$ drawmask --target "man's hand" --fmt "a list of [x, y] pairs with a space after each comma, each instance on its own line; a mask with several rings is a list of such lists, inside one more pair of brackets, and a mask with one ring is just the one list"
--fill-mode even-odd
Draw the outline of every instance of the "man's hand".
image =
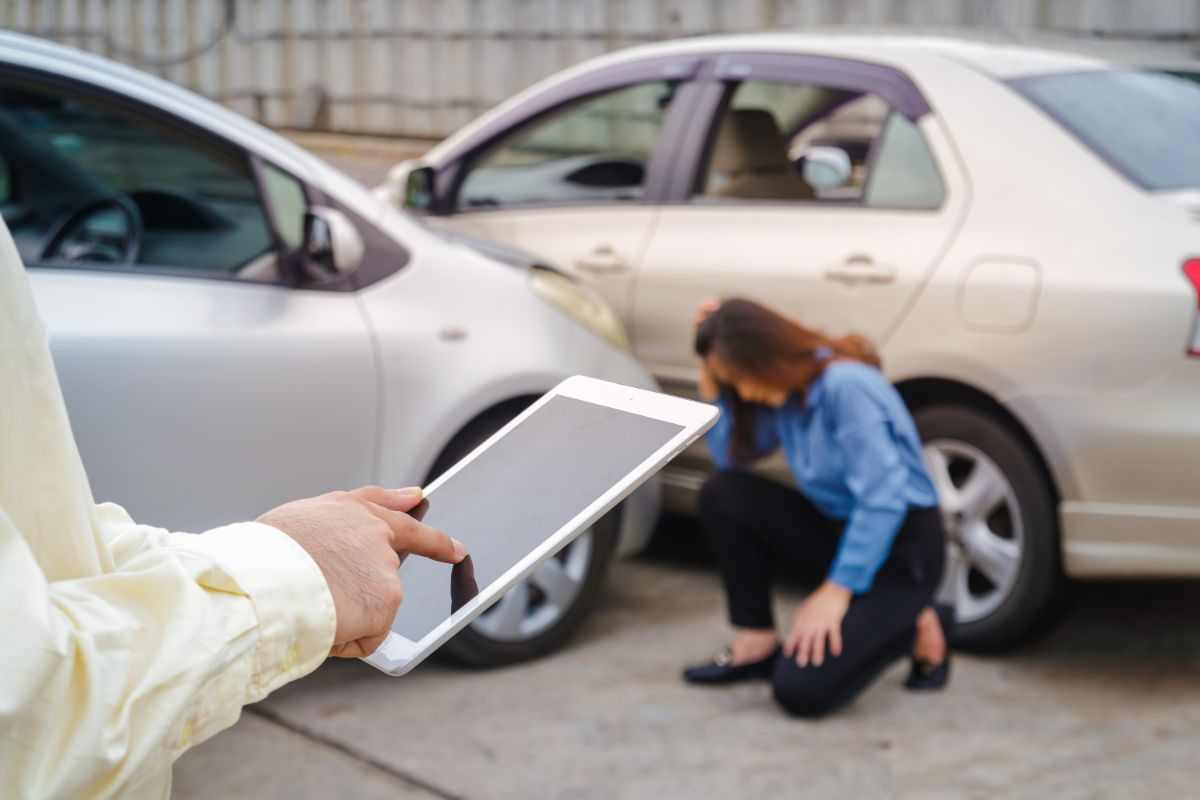
[[784, 654], [789, 658], [794, 657], [798, 666], [805, 667], [810, 663], [816, 666], [822, 666], [827, 639], [831, 657], [839, 656], [842, 651], [841, 625], [852, 598], [852, 592], [845, 587], [827, 580], [807, 598], [795, 613], [791, 630], [784, 643]]
[[467, 554], [463, 544], [415, 519], [407, 513], [420, 504], [423, 495], [419, 488], [389, 490], [377, 487], [365, 487], [347, 492], [340, 491], [288, 503], [262, 515], [257, 521], [273, 526], [296, 540], [318, 564], [330, 589], [336, 610], [336, 631], [331, 656], [360, 658], [371, 653], [383, 642], [403, 598], [403, 588], [396, 572], [404, 557], [411, 553], [454, 564], [463, 560]]

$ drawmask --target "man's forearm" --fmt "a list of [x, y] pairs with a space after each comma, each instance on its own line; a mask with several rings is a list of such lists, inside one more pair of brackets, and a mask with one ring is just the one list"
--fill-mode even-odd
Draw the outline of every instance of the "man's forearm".
[[225, 528], [203, 536], [171, 534], [129, 523], [114, 532], [110, 540], [120, 557], [117, 570], [82, 579], [47, 583], [21, 536], [0, 514], [0, 604], [20, 611], [9, 634], [14, 647], [0, 648], [0, 667], [7, 678], [0, 686], [0, 738], [0, 773], [31, 796], [109, 796], [153, 770], [169, 769], [163, 746], [174, 756], [235, 722], [242, 706], [316, 667], [330, 650], [334, 631], [333, 605], [319, 570], [300, 547], [279, 531], [253, 523]]

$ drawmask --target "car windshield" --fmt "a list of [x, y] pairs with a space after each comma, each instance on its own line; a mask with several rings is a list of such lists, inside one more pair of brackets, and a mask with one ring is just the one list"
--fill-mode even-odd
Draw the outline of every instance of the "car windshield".
[[1150, 191], [1166, 191], [1200, 187], [1200, 84], [1167, 74], [1148, 72], [1104, 70], [1100, 71], [1034, 76], [1011, 81], [1011, 85], [1070, 131], [1088, 147], [1131, 180]]

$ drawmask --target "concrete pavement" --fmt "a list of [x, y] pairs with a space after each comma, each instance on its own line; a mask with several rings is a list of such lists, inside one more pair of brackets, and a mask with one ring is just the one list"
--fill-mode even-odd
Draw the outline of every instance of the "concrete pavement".
[[[714, 651], [725, 639], [721, 598], [711, 566], [677, 555], [695, 530], [679, 522], [655, 556], [615, 565], [602, 607], [565, 651], [532, 664], [492, 671], [470, 671], [432, 662], [403, 678], [391, 679], [358, 662], [332, 662], [261, 704], [271, 720], [250, 711], [238, 726], [183, 757], [177, 767], [176, 797], [523, 798], [1035, 797], [1194, 797], [1200, 709], [1199, 583], [1091, 585], [1073, 592], [1074, 608], [1048, 637], [1015, 655], [987, 658], [959, 657], [950, 690], [937, 695], [915, 695], [900, 689], [905, 667], [899, 664], [845, 712], [817, 723], [784, 718], [772, 703], [765, 683], [710, 691], [687, 687], [677, 678], [680, 665]], [[799, 598], [782, 595], [780, 619]]]

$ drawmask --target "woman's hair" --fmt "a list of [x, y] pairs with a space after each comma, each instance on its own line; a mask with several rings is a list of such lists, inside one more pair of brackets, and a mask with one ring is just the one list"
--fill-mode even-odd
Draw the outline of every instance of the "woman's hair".
[[[695, 353], [703, 359], [713, 354], [729, 368], [773, 385], [789, 385], [800, 375], [808, 376], [803, 385], [793, 387], [805, 391], [808, 383], [821, 374], [829, 361], [835, 358], [848, 358], [880, 368], [881, 360], [873, 344], [864, 336], [853, 334], [835, 339], [801, 325], [763, 305], [746, 299], [734, 298], [723, 302], [698, 328], [694, 343]], [[737, 462], [749, 461], [754, 451], [754, 406], [740, 399], [730, 387], [722, 386], [721, 391], [731, 408], [733, 418], [732, 457]]]

